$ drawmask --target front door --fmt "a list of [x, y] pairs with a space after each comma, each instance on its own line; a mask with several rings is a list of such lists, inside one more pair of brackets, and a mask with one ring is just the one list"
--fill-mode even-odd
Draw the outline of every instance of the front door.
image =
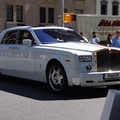
[[31, 79], [31, 77], [36, 75], [35, 72], [35, 47], [34, 43], [32, 46], [23, 45], [22, 43], [23, 39], [29, 39], [33, 40], [31, 33], [28, 31], [20, 31], [18, 43], [18, 45], [16, 45], [17, 48], [14, 54], [14, 67], [15, 73], [19, 75], [24, 77], [25, 78]]

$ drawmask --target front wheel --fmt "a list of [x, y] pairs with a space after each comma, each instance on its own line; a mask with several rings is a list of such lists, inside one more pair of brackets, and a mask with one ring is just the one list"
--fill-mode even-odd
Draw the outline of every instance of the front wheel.
[[66, 90], [68, 85], [67, 83], [67, 79], [66, 74], [64, 69], [60, 63], [54, 63], [50, 65], [47, 70], [47, 81], [49, 86], [52, 91], [56, 93], [60, 93], [64, 91], [66, 87]]

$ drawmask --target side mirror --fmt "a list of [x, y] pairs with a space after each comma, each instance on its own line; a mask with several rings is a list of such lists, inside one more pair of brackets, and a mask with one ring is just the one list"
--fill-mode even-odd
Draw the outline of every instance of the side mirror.
[[32, 40], [28, 39], [23, 39], [22, 44], [23, 42], [23, 45], [31, 46], [32, 44]]

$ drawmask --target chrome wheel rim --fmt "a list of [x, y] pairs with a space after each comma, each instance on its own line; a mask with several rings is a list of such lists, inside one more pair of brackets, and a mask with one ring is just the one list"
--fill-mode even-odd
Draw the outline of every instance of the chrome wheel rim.
[[49, 73], [49, 83], [52, 89], [56, 91], [60, 91], [63, 87], [64, 83], [64, 76], [62, 71], [60, 67], [53, 66], [50, 70]]

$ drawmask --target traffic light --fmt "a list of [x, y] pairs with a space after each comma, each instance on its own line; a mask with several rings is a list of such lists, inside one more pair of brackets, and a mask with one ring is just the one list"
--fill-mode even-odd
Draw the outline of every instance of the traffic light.
[[74, 22], [76, 21], [76, 15], [74, 14], [72, 15], [71, 16], [71, 21]]
[[64, 13], [64, 23], [71, 23], [76, 21], [76, 14], [72, 13]]

